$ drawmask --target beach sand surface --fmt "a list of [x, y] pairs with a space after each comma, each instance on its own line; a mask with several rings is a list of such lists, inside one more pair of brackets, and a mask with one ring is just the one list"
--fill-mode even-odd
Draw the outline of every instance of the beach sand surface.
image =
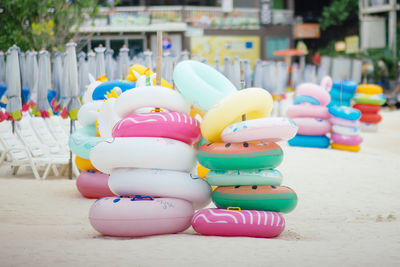
[[377, 133], [362, 133], [364, 140], [360, 153], [356, 153], [327, 149], [314, 149], [283, 146], [285, 157], [279, 169], [284, 175], [283, 185], [289, 186], [297, 192], [299, 200], [297, 208], [289, 214], [283, 214], [286, 221], [286, 229], [278, 238], [266, 239], [239, 237], [211, 237], [199, 235], [191, 228], [180, 234], [135, 238], [115, 238], [102, 236], [91, 227], [88, 218], [89, 209], [94, 200], [82, 198], [75, 186], [75, 181], [63, 178], [51, 177], [43, 181], [36, 181], [28, 171], [13, 178], [8, 169], [2, 168], [0, 174], [0, 266], [180, 266], [376, 266], [400, 266], [400, 111], [383, 113], [383, 120]]

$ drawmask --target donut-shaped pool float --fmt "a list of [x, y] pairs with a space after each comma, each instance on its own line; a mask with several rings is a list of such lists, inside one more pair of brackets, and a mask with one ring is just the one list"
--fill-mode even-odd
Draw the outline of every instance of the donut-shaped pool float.
[[149, 195], [153, 197], [172, 197], [186, 200], [192, 203], [195, 209], [201, 209], [208, 205], [211, 201], [211, 188], [207, 182], [201, 178], [184, 172], [172, 171], [156, 169], [146, 169], [120, 168], [112, 171], [109, 180], [109, 186], [112, 192], [120, 196], [145, 195]]
[[78, 119], [79, 123], [83, 126], [94, 124], [98, 117], [100, 107], [103, 105], [104, 101], [93, 101], [95, 102], [91, 102], [83, 104], [80, 108], [78, 112]]
[[292, 120], [287, 118], [282, 118], [273, 117], [269, 118], [263, 118], [243, 121], [236, 123], [230, 125], [224, 129], [221, 135], [223, 142], [227, 143], [238, 142], [261, 141], [273, 142], [289, 140], [295, 136], [298, 128]]
[[131, 115], [120, 120], [114, 127], [112, 133], [112, 137], [157, 137], [168, 138], [184, 142], [188, 144], [192, 144], [198, 141], [201, 137], [200, 124], [197, 120], [186, 114], [178, 112], [154, 112], [150, 113], [143, 113]]
[[383, 94], [371, 95], [366, 94], [356, 93], [353, 99], [357, 104], [362, 104], [379, 105], [383, 105], [386, 101], [386, 99], [384, 95]]
[[176, 87], [188, 101], [192, 103], [197, 107], [204, 111], [207, 111], [226, 96], [237, 91], [237, 89], [225, 76], [215, 69], [203, 63], [192, 60], [187, 60], [179, 63], [175, 66], [173, 76]]
[[321, 106], [325, 106], [330, 103], [331, 98], [329, 94], [329, 92], [324, 89], [319, 85], [312, 83], [303, 83], [296, 87], [296, 96], [303, 96], [301, 95], [310, 96], [316, 98], [320, 103]]
[[361, 131], [366, 132], [376, 132], [378, 129], [378, 124], [374, 123], [366, 123], [362, 122], [361, 121], [360, 126]]
[[333, 142], [331, 145], [332, 149], [342, 150], [346, 151], [355, 152], [359, 152], [360, 150], [360, 146], [358, 145], [348, 145], [340, 144]]
[[342, 81], [337, 81], [333, 82], [332, 89], [331, 91], [335, 89], [339, 91], [342, 90], [347, 92], [354, 93], [356, 90], [358, 85], [355, 81], [349, 80], [346, 80]]
[[211, 170], [207, 173], [206, 178], [207, 182], [211, 185], [216, 186], [225, 186], [248, 185], [266, 185], [277, 186], [281, 185], [283, 177], [279, 171], [275, 169], [258, 169], [256, 170]]
[[360, 104], [356, 104], [352, 107], [359, 110], [364, 114], [365, 113], [376, 113], [380, 111], [381, 109], [382, 108], [378, 105]]
[[383, 93], [383, 91], [382, 87], [374, 84], [360, 84], [357, 89], [357, 93], [370, 94], [370, 95], [381, 94]]
[[350, 107], [351, 105], [351, 104], [350, 100], [344, 100], [340, 101], [340, 99], [338, 99], [332, 98], [331, 102], [327, 105], [327, 107], [336, 106], [343, 106]]
[[352, 146], [355, 146], [361, 144], [363, 140], [361, 136], [357, 135], [343, 135], [335, 133], [331, 133], [331, 138], [334, 143]]
[[239, 170], [254, 169], [275, 168], [283, 161], [283, 152], [280, 146], [272, 142], [252, 142], [250, 143], [244, 142], [242, 143], [206, 143], [199, 148], [198, 159], [201, 165], [209, 169], [220, 170]]
[[217, 187], [212, 194], [212, 199], [215, 205], [219, 208], [238, 207], [247, 210], [258, 210], [282, 212], [290, 212], [297, 206], [297, 196], [295, 192], [288, 187], [282, 186], [249, 186], [229, 186]]
[[100, 107], [99, 114], [97, 122], [97, 126], [99, 133], [102, 138], [111, 138], [112, 136], [112, 130], [114, 126], [121, 118], [116, 114], [115, 109], [116, 98], [111, 98], [106, 100], [102, 106]]
[[143, 86], [125, 92], [120, 95], [117, 99], [115, 106], [115, 110], [118, 116], [122, 118], [126, 117], [134, 113], [137, 109], [148, 107], [154, 107], [166, 109], [172, 112], [173, 111], [180, 112], [188, 114], [190, 110], [190, 106], [185, 100], [181, 94], [171, 89], [165, 87], [157, 86]]
[[368, 113], [363, 113], [360, 119], [361, 122], [370, 123], [378, 123], [382, 120], [382, 116], [380, 114]]
[[295, 137], [288, 141], [289, 145], [292, 146], [306, 147], [315, 148], [328, 148], [330, 144], [330, 139], [326, 136], [325, 135], [319, 136], [297, 135]]
[[321, 119], [329, 119], [330, 117], [330, 113], [328, 112], [328, 108], [324, 106], [308, 105], [300, 104], [302, 105], [295, 105], [291, 106], [288, 108], [286, 113], [287, 117], [292, 118], [305, 117]]
[[297, 133], [301, 135], [324, 135], [331, 131], [331, 126], [328, 120], [324, 120], [313, 118], [294, 118], [293, 120], [296, 124], [298, 126], [298, 130]]
[[331, 106], [333, 107], [329, 107], [329, 113], [336, 117], [349, 120], [357, 120], [361, 117], [361, 113], [359, 110], [349, 107], [345, 107]]
[[343, 135], [359, 135], [360, 131], [359, 128], [354, 128], [346, 127], [338, 125], [333, 125], [332, 128], [332, 132], [335, 133]]
[[311, 96], [301, 95], [297, 96], [293, 99], [293, 104], [295, 105], [299, 104], [308, 103], [314, 105], [320, 105], [320, 104], [319, 100]]
[[189, 145], [185, 143], [171, 139], [150, 137], [124, 137], [122, 138], [115, 138], [107, 139], [97, 144], [90, 152], [90, 159], [94, 167], [104, 173], [110, 174], [112, 169], [121, 168], [153, 168], [189, 172], [196, 166], [196, 151]]
[[192, 217], [194, 212], [192, 204], [184, 200], [171, 198], [162, 198], [154, 199], [150, 197], [144, 197], [136, 196], [131, 198], [125, 197], [108, 197], [99, 199], [90, 207], [89, 218], [90, 222], [94, 229], [104, 235], [124, 237], [134, 237], [155, 235], [162, 234], [173, 234], [184, 231], [190, 226]]
[[211, 142], [222, 142], [221, 135], [224, 129], [230, 125], [237, 122], [242, 121], [242, 115], [246, 114], [246, 119], [249, 120], [266, 117], [270, 114], [273, 104], [272, 96], [265, 90], [260, 88], [249, 88], [244, 90], [238, 91], [226, 97], [219, 102], [205, 114], [201, 124], [201, 131], [204, 138]]
[[282, 233], [285, 227], [285, 221], [282, 215], [276, 212], [269, 211], [247, 210], [240, 210], [210, 209], [206, 209], [197, 212], [192, 219], [192, 226], [195, 231], [203, 235], [214, 236], [242, 236], [249, 237], [270, 238], [278, 236]]
[[90, 150], [97, 144], [103, 140], [101, 138], [96, 136], [97, 132], [96, 126], [94, 125], [88, 125], [75, 131], [70, 135], [68, 145], [72, 152], [73, 153], [78, 156], [85, 159], [89, 159]]
[[353, 98], [354, 94], [354, 92], [344, 91], [344, 89], [341, 93], [340, 89], [332, 89], [330, 92], [331, 97], [332, 99], [336, 99], [340, 101], [341, 98], [342, 100], [343, 101], [347, 101]]
[[137, 83], [129, 81], [121, 80], [113, 80], [111, 81], [107, 81], [102, 83], [95, 88], [92, 95], [92, 99], [95, 100], [103, 100], [107, 99], [107, 92], [110, 92], [114, 87], [118, 87], [120, 88], [122, 92], [124, 92], [130, 89], [135, 88], [136, 84]]
[[84, 197], [89, 198], [94, 198], [111, 197], [116, 195], [109, 189], [108, 182], [109, 176], [103, 173], [91, 171], [85, 171], [81, 172], [76, 181], [76, 185], [78, 190]]
[[330, 122], [333, 124], [342, 126], [346, 127], [355, 128], [359, 127], [360, 122], [358, 121], [360, 120], [349, 120], [336, 117], [335, 118], [334, 116], [330, 118]]
[[75, 163], [78, 169], [85, 171], [98, 171], [92, 164], [90, 160], [85, 159], [78, 156], [75, 156]]

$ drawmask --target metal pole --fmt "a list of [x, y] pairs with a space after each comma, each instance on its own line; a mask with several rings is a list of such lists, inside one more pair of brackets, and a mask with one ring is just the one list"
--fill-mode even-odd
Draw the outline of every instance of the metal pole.
[[[69, 168], [69, 179], [72, 180], [72, 152], [70, 149]], [[74, 122], [71, 118], [70, 123], [70, 135], [72, 134], [74, 126]]]

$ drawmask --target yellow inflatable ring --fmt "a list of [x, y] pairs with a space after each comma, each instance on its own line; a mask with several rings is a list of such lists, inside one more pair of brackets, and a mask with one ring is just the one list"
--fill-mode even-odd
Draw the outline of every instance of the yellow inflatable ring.
[[[137, 77], [135, 75], [132, 70], [136, 71], [137, 73], [141, 75], [145, 75], [145, 71], [148, 69], [145, 66], [137, 64], [135, 64], [129, 68], [128, 74], [126, 78], [126, 80], [135, 82], [137, 81]], [[171, 84], [166, 81], [167, 80], [162, 79], [161, 82], [161, 86], [166, 87], [172, 89], [173, 87]], [[150, 70], [149, 73], [151, 76], [154, 72]], [[156, 84], [156, 78], [154, 78], [153, 81], [154, 84]]]
[[333, 142], [331, 145], [332, 149], [345, 150], [345, 151], [356, 152], [360, 151], [360, 145], [346, 145], [335, 143]]
[[92, 164], [90, 160], [85, 159], [78, 156], [76, 156], [75, 159], [75, 163], [78, 168], [79, 169], [85, 171], [98, 171]]
[[202, 136], [210, 142], [222, 142], [221, 135], [222, 131], [228, 126], [242, 120], [242, 115], [245, 114], [247, 120], [255, 119], [269, 116], [273, 106], [273, 100], [271, 94], [266, 90], [259, 88], [247, 88], [249, 89], [241, 90], [229, 95], [223, 99], [210, 109], [205, 115], [201, 124]]
[[362, 84], [358, 86], [356, 90], [357, 93], [370, 94], [368, 95], [381, 94], [383, 93], [382, 87], [374, 84]]

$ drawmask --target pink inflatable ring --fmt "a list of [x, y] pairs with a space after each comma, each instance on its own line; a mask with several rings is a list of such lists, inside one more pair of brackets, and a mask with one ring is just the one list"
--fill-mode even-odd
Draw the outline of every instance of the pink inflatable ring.
[[332, 141], [339, 144], [354, 146], [361, 144], [363, 140], [361, 136], [357, 135], [343, 135], [336, 133], [332, 133], [331, 136]]
[[110, 189], [108, 185], [109, 175], [99, 172], [87, 171], [83, 171], [85, 172], [81, 172], [76, 181], [76, 185], [79, 191], [84, 197], [89, 198], [98, 198], [116, 196]]
[[270, 238], [278, 236], [282, 233], [285, 227], [285, 220], [279, 213], [270, 211], [244, 210], [239, 211], [237, 210], [213, 209], [199, 210], [193, 217], [192, 224], [195, 231], [203, 235], [226, 236], [242, 236], [251, 237]]
[[328, 120], [324, 120], [312, 118], [294, 118], [293, 120], [299, 128], [298, 130], [298, 134], [303, 135], [324, 135], [330, 132], [331, 128], [331, 126]]
[[333, 116], [332, 118], [331, 116], [330, 122], [333, 124], [343, 126], [345, 127], [358, 128], [360, 124], [359, 120], [350, 120], [337, 117]]
[[322, 86], [312, 83], [304, 83], [297, 86], [296, 91], [296, 95], [299, 96], [308, 96], [316, 98], [320, 103], [321, 106], [325, 106], [329, 104], [331, 100], [331, 97], [329, 93], [326, 89], [328, 89], [329, 91], [331, 87], [327, 86], [325, 86], [329, 88], [323, 88]]
[[290, 118], [307, 117], [311, 118], [324, 119], [329, 119], [331, 116], [329, 112], [327, 107], [323, 106], [310, 105], [306, 105], [302, 104], [303, 105], [295, 105], [288, 107], [286, 115]]
[[143, 113], [131, 115], [120, 120], [114, 127], [112, 131], [112, 137], [157, 137], [168, 138], [184, 142], [190, 145], [198, 141], [201, 137], [200, 126], [199, 122], [194, 118], [186, 114], [178, 112], [154, 112], [150, 113]]
[[132, 198], [125, 197], [115, 198], [102, 198], [97, 200], [92, 206], [90, 210], [89, 217], [90, 222], [94, 229], [104, 235], [126, 237], [135, 237], [162, 234], [174, 234], [185, 230], [190, 226], [190, 222], [194, 211], [191, 203], [185, 200], [170, 198], [161, 198], [155, 199], [147, 197], [136, 196]]
[[224, 130], [221, 135], [223, 142], [228, 143], [246, 142], [255, 141], [275, 142], [288, 140], [294, 137], [297, 131], [297, 127], [295, 123], [291, 120], [287, 118], [272, 118], [264, 118], [249, 120], [244, 121], [232, 124], [226, 128]]

